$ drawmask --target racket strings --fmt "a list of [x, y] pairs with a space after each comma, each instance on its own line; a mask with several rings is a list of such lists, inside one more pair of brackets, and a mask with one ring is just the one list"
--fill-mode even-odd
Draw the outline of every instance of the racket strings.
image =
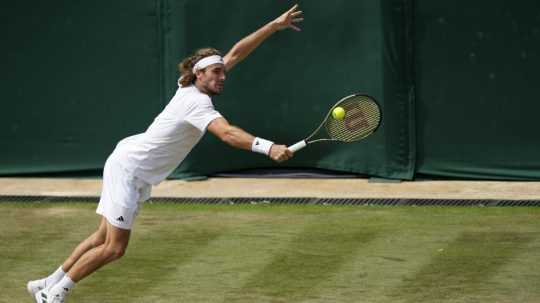
[[381, 119], [381, 115], [379, 107], [376, 102], [367, 96], [355, 96], [355, 97], [343, 100], [343, 102], [336, 104], [333, 108], [339, 106], [345, 109], [345, 115], [343, 119], [339, 120], [328, 117], [325, 123], [325, 127], [330, 137], [335, 140], [346, 142], [350, 142], [362, 139], [369, 135], [376, 130], [379, 125]]

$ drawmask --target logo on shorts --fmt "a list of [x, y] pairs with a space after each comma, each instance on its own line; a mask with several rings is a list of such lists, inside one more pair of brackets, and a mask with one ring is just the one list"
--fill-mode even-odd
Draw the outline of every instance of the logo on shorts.
[[124, 222], [124, 220], [123, 216], [118, 217], [116, 220], [122, 222]]

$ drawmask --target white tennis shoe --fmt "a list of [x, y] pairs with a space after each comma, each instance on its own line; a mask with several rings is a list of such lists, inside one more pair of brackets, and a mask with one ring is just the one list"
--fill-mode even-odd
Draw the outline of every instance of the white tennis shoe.
[[27, 284], [27, 290], [29, 294], [33, 297], [35, 297], [36, 293], [46, 288], [47, 287], [46, 283], [46, 279], [41, 279], [37, 280], [29, 281]]
[[65, 293], [61, 292], [62, 293], [52, 294], [50, 292], [51, 288], [46, 288], [36, 293], [35, 296], [36, 303], [64, 303], [65, 301]]

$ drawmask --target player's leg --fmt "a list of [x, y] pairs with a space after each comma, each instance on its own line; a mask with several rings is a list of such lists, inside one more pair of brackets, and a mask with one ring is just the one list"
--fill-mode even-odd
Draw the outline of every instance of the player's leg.
[[91, 235], [77, 246], [63, 264], [62, 267], [65, 272], [68, 272], [77, 261], [78, 261], [81, 256], [91, 249], [97, 247], [101, 245], [105, 242], [107, 231], [107, 224], [106, 219], [102, 217], [98, 230]]
[[133, 183], [134, 176], [127, 174], [121, 165], [117, 156], [113, 153], [107, 160], [104, 167], [103, 182], [101, 197], [96, 211], [102, 218], [100, 227], [97, 233], [92, 236], [85, 242], [81, 243], [64, 264], [64, 269], [69, 272], [68, 276], [77, 282], [100, 267], [108, 262], [103, 261], [104, 256], [108, 253], [111, 248], [119, 250], [125, 250], [129, 239], [129, 232], [133, 223], [134, 218], [134, 214], [137, 210], [138, 193], [137, 188]]
[[[37, 293], [35, 298], [42, 303], [44, 298], [47, 303], [56, 301], [61, 302], [75, 285], [75, 283], [81, 280], [103, 266], [123, 256], [129, 242], [131, 228], [138, 210], [139, 188], [132, 183], [128, 177], [124, 178], [121, 174], [115, 178], [113, 173], [113, 178], [104, 177], [104, 186], [101, 199], [96, 212], [104, 218], [105, 238], [103, 243], [83, 253], [73, 264], [66, 275], [57, 283], [53, 286]], [[124, 204], [132, 205], [132, 207], [125, 207]], [[123, 200], [122, 204], [114, 202]]]
[[129, 242], [130, 234], [130, 230], [116, 227], [105, 221], [107, 231], [106, 238], [104, 243], [90, 250], [80, 257], [71, 268], [67, 274], [74, 282], [78, 282], [101, 267], [122, 257], [126, 250]]
[[114, 154], [106, 162], [104, 170], [102, 194], [96, 213], [102, 216], [102, 223], [97, 232], [81, 243], [64, 263], [67, 274], [57, 283], [51, 287], [36, 293], [35, 298], [41, 302], [55, 302], [54, 300], [62, 301], [70, 289], [79, 281], [104, 265], [120, 258], [126, 250], [129, 240], [131, 228], [140, 206], [139, 202], [148, 199], [151, 190], [151, 186], [125, 171]]
[[50, 288], [38, 292], [35, 296], [36, 301], [49, 303], [64, 302], [64, 298], [75, 285], [79, 281], [91, 274], [103, 266], [122, 257], [126, 250], [129, 242], [130, 234], [130, 229], [123, 229], [113, 226], [105, 219], [106, 229], [106, 237], [104, 243], [87, 251], [73, 264], [71, 268], [60, 281]]
[[102, 218], [98, 230], [84, 240], [75, 248], [71, 254], [59, 268], [47, 277], [41, 279], [30, 281], [28, 282], [27, 287], [28, 292], [33, 296], [39, 291], [52, 286], [58, 282], [64, 277], [65, 273], [69, 271], [75, 262], [85, 253], [89, 250], [102, 244], [105, 242], [106, 232], [106, 223], [104, 218]]

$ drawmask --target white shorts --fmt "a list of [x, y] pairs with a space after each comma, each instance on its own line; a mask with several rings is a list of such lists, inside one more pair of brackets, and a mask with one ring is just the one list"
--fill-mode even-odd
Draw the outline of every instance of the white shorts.
[[96, 212], [106, 218], [109, 223], [116, 227], [129, 230], [132, 228], [133, 222], [138, 213], [140, 207], [142, 203], [150, 198], [151, 192], [151, 185], [138, 178], [124, 169], [119, 160], [113, 153], [106, 161], [103, 174], [102, 194]]

